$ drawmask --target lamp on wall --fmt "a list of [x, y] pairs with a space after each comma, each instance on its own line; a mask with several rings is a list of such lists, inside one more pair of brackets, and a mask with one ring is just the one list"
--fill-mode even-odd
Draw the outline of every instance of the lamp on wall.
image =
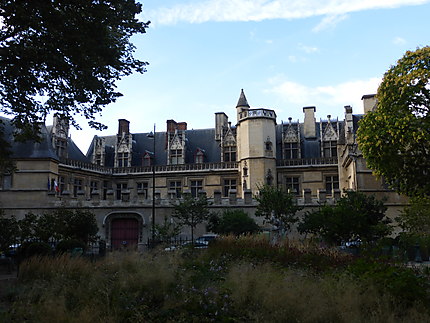
[[152, 138], [153, 140], [153, 153], [152, 174], [152, 241], [151, 245], [154, 246], [155, 242], [155, 145], [156, 142], [155, 137], [155, 131], [156, 127], [154, 123], [154, 128], [153, 132], [151, 131], [147, 136], [148, 138]]

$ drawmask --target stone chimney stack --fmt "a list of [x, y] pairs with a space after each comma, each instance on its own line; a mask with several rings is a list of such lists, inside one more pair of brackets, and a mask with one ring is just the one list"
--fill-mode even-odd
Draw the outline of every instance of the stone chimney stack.
[[364, 95], [362, 96], [364, 112], [365, 114], [370, 111], [372, 111], [376, 108], [377, 102], [376, 95], [374, 94], [367, 94], [369, 95]]
[[228, 116], [223, 112], [219, 112], [215, 113], [215, 140], [219, 141], [220, 140], [221, 140], [223, 133], [223, 129], [225, 129], [228, 125]]
[[124, 119], [119, 119], [118, 135], [121, 136], [122, 136], [123, 132], [126, 135], [130, 134], [129, 127], [130, 122], [128, 120]]
[[316, 109], [315, 106], [311, 106], [307, 107], [303, 107], [303, 111], [305, 115], [304, 118], [304, 135], [307, 139], [308, 138], [316, 137], [316, 124], [315, 113]]

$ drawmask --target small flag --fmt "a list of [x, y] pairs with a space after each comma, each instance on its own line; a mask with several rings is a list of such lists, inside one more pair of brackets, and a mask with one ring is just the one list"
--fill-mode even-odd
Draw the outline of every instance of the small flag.
[[57, 192], [59, 192], [59, 189], [58, 184], [56, 180], [54, 180], [54, 190]]

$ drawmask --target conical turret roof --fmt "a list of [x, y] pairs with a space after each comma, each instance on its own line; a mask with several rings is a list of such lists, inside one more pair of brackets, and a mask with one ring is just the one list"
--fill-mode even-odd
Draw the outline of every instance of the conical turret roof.
[[243, 89], [241, 89], [241, 93], [236, 107], [246, 107], [250, 108], [250, 107], [245, 96]]

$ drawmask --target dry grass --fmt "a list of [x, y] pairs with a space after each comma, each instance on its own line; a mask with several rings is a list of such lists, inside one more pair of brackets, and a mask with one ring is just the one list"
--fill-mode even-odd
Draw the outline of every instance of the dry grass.
[[[202, 250], [167, 253], [140, 254], [129, 252], [111, 254], [104, 259], [93, 263], [81, 258], [72, 258], [66, 255], [56, 258], [34, 258], [21, 265], [18, 286], [13, 307], [3, 321], [56, 322], [190, 322], [421, 322], [430, 321], [428, 311], [415, 303], [406, 308], [397, 308], [392, 298], [371, 284], [362, 282], [342, 269], [346, 258], [332, 250], [321, 249], [312, 245], [296, 244], [290, 242], [274, 245], [261, 238], [226, 238], [207, 250]], [[319, 254], [324, 261], [315, 259]], [[326, 265], [330, 259], [334, 264]], [[337, 268], [330, 271], [326, 268]]]

